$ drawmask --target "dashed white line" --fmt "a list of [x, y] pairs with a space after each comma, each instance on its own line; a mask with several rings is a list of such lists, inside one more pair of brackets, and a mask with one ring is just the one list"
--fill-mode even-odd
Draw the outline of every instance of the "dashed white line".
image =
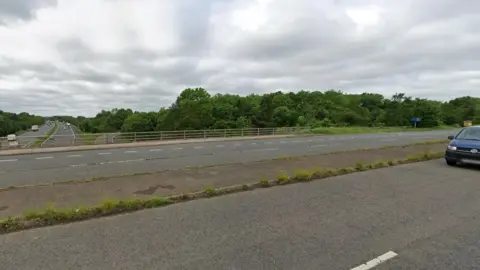
[[234, 146], [241, 146], [243, 144], [239, 143], [235, 143]]
[[71, 158], [74, 157], [82, 157], [82, 155], [68, 155], [67, 157]]
[[0, 162], [14, 162], [19, 160], [17, 159], [10, 159], [6, 160], [0, 160]]
[[123, 153], [137, 153], [137, 151], [126, 151]]
[[41, 157], [35, 158], [38, 160], [51, 159], [54, 157], [52, 156], [48, 156], [46, 157]]
[[295, 143], [301, 143], [303, 141], [295, 140], [291, 142]]
[[173, 150], [182, 150], [184, 148], [173, 148]]
[[323, 147], [328, 146], [324, 144], [320, 144], [318, 145], [313, 145], [310, 147]]
[[202, 149], [205, 147], [203, 146], [195, 146], [194, 149]]
[[352, 270], [366, 270], [371, 269], [376, 266], [380, 264], [397, 256], [398, 254], [392, 251], [390, 251], [372, 260], [367, 262], [368, 263], [363, 264], [351, 269]]
[[98, 155], [109, 155], [112, 153], [108, 152], [101, 152], [103, 153], [98, 153]]
[[216, 147], [220, 148], [225, 147], [225, 145], [216, 145]]
[[150, 149], [149, 152], [163, 151], [163, 149]]
[[267, 142], [264, 144], [272, 144], [274, 142]]
[[253, 152], [268, 151], [272, 151], [279, 150], [279, 148], [269, 148], [265, 149], [260, 149], [248, 150]]
[[146, 161], [143, 159], [136, 159], [134, 160], [127, 160], [123, 161], [128, 163], [129, 162], [137, 162]]
[[256, 145], [258, 143], [251, 143], [252, 145]]

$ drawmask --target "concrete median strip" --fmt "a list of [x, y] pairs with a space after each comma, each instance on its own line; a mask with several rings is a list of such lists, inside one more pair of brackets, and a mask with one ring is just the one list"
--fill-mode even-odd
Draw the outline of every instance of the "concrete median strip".
[[43, 210], [33, 211], [25, 211], [22, 217], [8, 217], [0, 222], [0, 234], [3, 234], [20, 230], [46, 226], [77, 221], [135, 211], [148, 208], [160, 207], [176, 203], [189, 201], [202, 198], [206, 198], [249, 190], [271, 187], [315, 180], [341, 175], [392, 166], [435, 159], [441, 158], [444, 152], [418, 151], [414, 154], [403, 158], [387, 159], [369, 163], [364, 163], [356, 162], [353, 166], [334, 168], [318, 168], [314, 170], [295, 170], [292, 176], [286, 172], [282, 172], [274, 179], [262, 178], [254, 182], [217, 188], [213, 187], [206, 187], [201, 191], [178, 194], [166, 196], [153, 196], [146, 199], [137, 199], [105, 200], [101, 204], [89, 207], [77, 207], [62, 209], [57, 209], [52, 205]]

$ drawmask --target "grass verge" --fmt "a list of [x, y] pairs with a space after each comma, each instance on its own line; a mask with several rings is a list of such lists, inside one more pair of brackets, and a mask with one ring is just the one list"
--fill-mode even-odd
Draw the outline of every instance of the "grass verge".
[[306, 170], [298, 170], [291, 176], [287, 175], [285, 171], [278, 174], [277, 179], [271, 180], [265, 178], [259, 179], [259, 182], [239, 185], [221, 188], [210, 187], [202, 191], [165, 197], [154, 197], [147, 199], [115, 200], [105, 200], [102, 204], [91, 207], [79, 207], [68, 209], [56, 209], [54, 205], [50, 205], [45, 209], [38, 211], [28, 211], [24, 212], [23, 216], [15, 217], [9, 217], [0, 221], [0, 234], [10, 233], [16, 231], [59, 224], [131, 212], [143, 209], [159, 207], [202, 198], [207, 198], [249, 190], [261, 188], [267, 188], [275, 186], [315, 180], [362, 171], [392, 166], [441, 158], [444, 154], [443, 150], [442, 152], [423, 152], [400, 159], [394, 160], [383, 160], [367, 164], [357, 163], [355, 167], [350, 167], [335, 169], [326, 169], [318, 168], [312, 171]]

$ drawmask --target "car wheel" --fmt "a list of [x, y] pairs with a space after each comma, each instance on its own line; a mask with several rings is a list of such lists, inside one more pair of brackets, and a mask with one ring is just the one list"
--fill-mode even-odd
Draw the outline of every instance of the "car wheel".
[[458, 163], [454, 160], [446, 160], [447, 165], [452, 166], [454, 166]]

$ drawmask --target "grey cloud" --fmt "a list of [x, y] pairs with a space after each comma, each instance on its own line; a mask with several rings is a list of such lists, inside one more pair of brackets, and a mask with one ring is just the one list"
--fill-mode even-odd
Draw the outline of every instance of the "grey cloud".
[[2, 0], [0, 3], [0, 22], [11, 19], [23, 19], [21, 20], [31, 19], [33, 11], [37, 9], [42, 7], [56, 5], [58, 0]]
[[[342, 0], [321, 2], [310, 0], [276, 0], [269, 11], [275, 22], [256, 32], [248, 33], [229, 28], [226, 34], [236, 34], [236, 42], [227, 45], [213, 39], [215, 30], [210, 21], [212, 17], [228, 8], [247, 5], [254, 1], [206, 0], [177, 0], [175, 12], [177, 36], [180, 45], [174, 50], [166, 52], [155, 52], [134, 48], [115, 54], [96, 53], [77, 38], [68, 38], [57, 41], [56, 49], [63, 63], [27, 63], [0, 56], [5, 65], [0, 65], [0, 109], [10, 111], [27, 111], [49, 115], [56, 114], [95, 115], [99, 110], [123, 107], [144, 111], [157, 109], [171, 104], [183, 88], [201, 86], [214, 93], [227, 93], [237, 94], [264, 93], [281, 89], [296, 91], [300, 89], [340, 89], [348, 93], [377, 92], [390, 96], [397, 92], [404, 92], [409, 95], [444, 100], [463, 95], [478, 95], [478, 85], [469, 80], [476, 79], [477, 73], [468, 73], [455, 77], [450, 74], [461, 71], [480, 71], [480, 59], [474, 58], [480, 46], [480, 19], [473, 15], [480, 11], [477, 1], [462, 1], [462, 5], [452, 0], [431, 0], [388, 2], [377, 0]], [[386, 12], [381, 25], [360, 35], [343, 10], [350, 7], [372, 4], [384, 5]], [[40, 80], [38, 89], [27, 83], [13, 92], [2, 86], [2, 82], [20, 81]], [[281, 20], [290, 18], [294, 23], [282, 25]], [[338, 14], [338, 20], [330, 19], [328, 14]], [[30, 11], [37, 6], [27, 5]]]

